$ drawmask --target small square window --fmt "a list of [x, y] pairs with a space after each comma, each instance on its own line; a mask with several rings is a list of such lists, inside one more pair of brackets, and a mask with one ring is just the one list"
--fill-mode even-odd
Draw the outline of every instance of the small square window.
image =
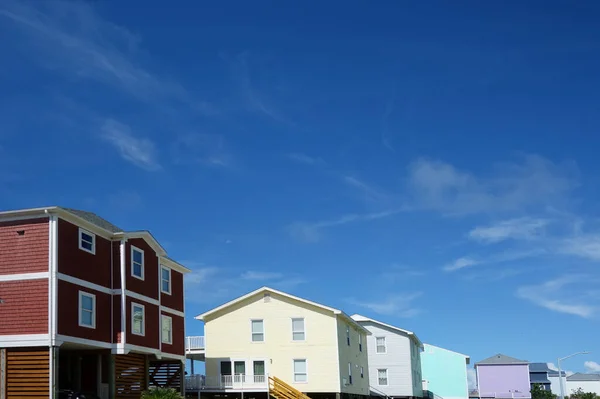
[[131, 245], [131, 272], [132, 276], [142, 280], [144, 280], [144, 252], [140, 249]]
[[86, 230], [79, 228], [79, 249], [87, 252], [95, 255], [96, 243], [96, 235]]
[[252, 320], [251, 322], [251, 326], [252, 342], [264, 342], [264, 324], [263, 320]]
[[171, 269], [162, 266], [161, 271], [161, 292], [168, 294], [171, 294]]
[[168, 344], [172, 344], [172, 318], [168, 316], [164, 315], [161, 315], [161, 321], [162, 331], [161, 335], [162, 339], [162, 342]]
[[91, 328], [95, 328], [96, 324], [96, 299], [95, 295], [91, 294], [81, 291], [79, 291], [79, 326], [84, 327]]
[[145, 335], [145, 307], [142, 305], [136, 303], [132, 303], [131, 310], [131, 326], [132, 334], [143, 336]]

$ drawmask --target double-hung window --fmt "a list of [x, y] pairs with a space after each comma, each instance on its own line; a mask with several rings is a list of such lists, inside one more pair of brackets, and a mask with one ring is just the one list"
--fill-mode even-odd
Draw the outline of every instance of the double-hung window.
[[262, 320], [252, 320], [251, 323], [251, 334], [252, 342], [264, 342], [264, 321]]
[[388, 380], [387, 369], [379, 369], [377, 370], [378, 374], [378, 385], [383, 386], [388, 385]]
[[294, 382], [298, 383], [302, 383], [307, 382], [307, 368], [306, 359], [295, 359], [293, 360]]
[[164, 315], [161, 315], [161, 337], [162, 342], [168, 344], [172, 344], [172, 317]]
[[349, 381], [348, 379], [349, 384], [351, 384], [353, 383], [352, 378], [352, 364], [350, 361], [348, 364], [348, 373]]
[[304, 318], [293, 318], [292, 321], [292, 333], [293, 341], [304, 341], [305, 339], [305, 323]]
[[90, 253], [95, 255], [96, 243], [96, 238], [95, 234], [83, 229], [79, 228], [79, 249]]
[[386, 353], [386, 338], [384, 337], [376, 337], [376, 353]]
[[362, 352], [362, 336], [359, 331], [358, 340], [359, 351]]
[[136, 303], [132, 303], [131, 310], [132, 314], [131, 315], [131, 326], [132, 334], [144, 336], [145, 334], [145, 307], [142, 305]]
[[139, 279], [144, 280], [144, 254], [143, 250], [133, 246], [131, 246], [131, 275]]
[[95, 295], [91, 294], [81, 291], [79, 291], [79, 326], [83, 327], [92, 328], [96, 328], [96, 299]]
[[348, 326], [346, 326], [346, 335], [347, 345], [350, 346], [350, 327]]
[[162, 268], [161, 266], [161, 292], [171, 295], [171, 269], [167, 268], [163, 266]]

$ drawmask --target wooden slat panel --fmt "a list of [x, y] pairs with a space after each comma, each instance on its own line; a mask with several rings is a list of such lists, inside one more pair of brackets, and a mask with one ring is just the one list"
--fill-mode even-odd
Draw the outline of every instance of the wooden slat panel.
[[49, 350], [46, 348], [36, 350], [30, 349], [23, 351], [16, 349], [7, 349], [6, 364], [6, 384], [7, 398], [13, 399], [23, 398], [32, 399], [49, 397], [50, 390], [49, 385]]
[[139, 399], [141, 392], [147, 389], [146, 384], [146, 356], [137, 354], [130, 354], [126, 355], [115, 355], [115, 383], [116, 399], [125, 399], [134, 398]]

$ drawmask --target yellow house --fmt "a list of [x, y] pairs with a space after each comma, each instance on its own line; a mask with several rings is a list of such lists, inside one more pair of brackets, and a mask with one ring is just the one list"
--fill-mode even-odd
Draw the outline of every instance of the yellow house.
[[206, 356], [206, 379], [203, 397], [210, 392], [240, 397], [246, 399], [267, 397], [269, 377], [276, 377], [308, 395], [312, 399], [356, 399], [370, 394], [366, 337], [371, 333], [342, 311], [266, 287], [265, 286], [196, 317], [205, 322]]

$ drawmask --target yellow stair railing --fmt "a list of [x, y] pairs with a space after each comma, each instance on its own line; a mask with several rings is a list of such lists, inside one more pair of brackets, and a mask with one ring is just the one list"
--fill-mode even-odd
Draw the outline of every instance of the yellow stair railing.
[[311, 399], [309, 397], [297, 389], [278, 378], [273, 376], [269, 376], [269, 395], [277, 399]]

